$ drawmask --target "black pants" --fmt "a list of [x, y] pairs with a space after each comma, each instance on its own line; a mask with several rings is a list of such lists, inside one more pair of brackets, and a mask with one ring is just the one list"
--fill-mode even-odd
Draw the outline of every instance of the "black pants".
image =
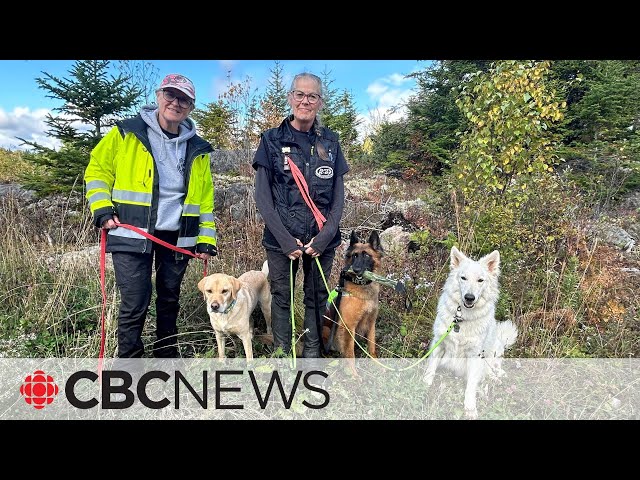
[[[141, 337], [152, 294], [152, 264], [155, 255], [156, 287], [156, 340], [153, 345], [154, 358], [172, 358], [178, 356], [176, 323], [179, 310], [179, 299], [181, 285], [190, 257], [186, 256], [183, 260], [176, 260], [174, 251], [155, 243], [151, 254], [120, 252], [112, 253], [116, 282], [120, 292], [121, 300], [118, 321], [118, 357], [125, 358], [143, 357], [144, 347]], [[179, 232], [155, 231], [153, 235], [175, 246]]]
[[[274, 348], [282, 347], [284, 353], [289, 353], [291, 346], [291, 339], [292, 331], [290, 307], [290, 259], [280, 252], [267, 250], [267, 256], [272, 297], [272, 328], [274, 339]], [[315, 258], [303, 253], [302, 259], [304, 302], [305, 307], [304, 328], [310, 330], [302, 336], [304, 342], [303, 357], [320, 357], [320, 332], [318, 332], [315, 311], [319, 312], [321, 322], [328, 294], [321, 276], [317, 269]], [[336, 249], [327, 249], [318, 259], [328, 282]], [[294, 260], [293, 265], [293, 273], [294, 279], [299, 267], [300, 260]], [[314, 281], [317, 294], [317, 300], [314, 294]]]

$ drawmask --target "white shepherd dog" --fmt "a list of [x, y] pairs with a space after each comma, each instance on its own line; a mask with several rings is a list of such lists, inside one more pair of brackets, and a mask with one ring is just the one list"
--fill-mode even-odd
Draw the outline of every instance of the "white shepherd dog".
[[445, 283], [437, 308], [437, 314], [433, 327], [433, 337], [431, 347], [440, 339], [455, 319], [455, 327], [432, 353], [428, 359], [424, 380], [428, 386], [432, 384], [436, 370], [441, 367], [451, 370], [455, 375], [466, 378], [466, 385], [464, 401], [465, 415], [469, 418], [477, 418], [476, 393], [478, 386], [486, 374], [497, 377], [502, 375], [501, 360], [505, 349], [514, 343], [517, 335], [517, 328], [511, 321], [497, 322], [495, 318], [495, 307], [499, 294], [500, 253], [496, 250], [477, 261], [470, 259], [454, 246], [450, 254], [450, 273]]

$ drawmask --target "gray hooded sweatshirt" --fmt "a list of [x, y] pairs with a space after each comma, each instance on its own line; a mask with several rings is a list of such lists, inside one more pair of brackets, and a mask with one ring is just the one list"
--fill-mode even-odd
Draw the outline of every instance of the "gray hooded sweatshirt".
[[159, 201], [155, 228], [159, 230], [175, 231], [179, 230], [185, 193], [184, 173], [187, 141], [196, 134], [195, 123], [189, 117], [179, 124], [179, 136], [170, 140], [163, 132], [159, 124], [157, 114], [158, 110], [155, 104], [142, 107], [140, 114], [142, 118], [148, 126], [147, 131], [159, 176]]

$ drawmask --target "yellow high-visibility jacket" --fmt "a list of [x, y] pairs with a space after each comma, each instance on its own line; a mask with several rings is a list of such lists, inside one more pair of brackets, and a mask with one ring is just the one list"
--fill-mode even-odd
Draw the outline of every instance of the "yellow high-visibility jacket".
[[[156, 219], [158, 200], [159, 176], [147, 134], [147, 126], [141, 116], [117, 122], [111, 131], [105, 135], [92, 151], [89, 163], [85, 171], [86, 194], [95, 226], [100, 227], [103, 221], [117, 214], [121, 223], [133, 225], [153, 235]], [[214, 190], [210, 167], [210, 154], [213, 150], [212, 146], [196, 134], [187, 141], [185, 172], [186, 195], [184, 200], [177, 246], [192, 251], [216, 254], [217, 236], [214, 215]], [[107, 252], [130, 252], [151, 253], [152, 242], [138, 233], [125, 228], [109, 229]]]

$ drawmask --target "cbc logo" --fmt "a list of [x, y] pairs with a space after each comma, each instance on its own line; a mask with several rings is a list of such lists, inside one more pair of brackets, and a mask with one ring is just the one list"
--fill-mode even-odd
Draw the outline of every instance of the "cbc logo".
[[31, 405], [36, 409], [42, 409], [47, 405], [52, 403], [59, 390], [58, 385], [54, 383], [53, 378], [40, 370], [36, 370], [33, 374], [28, 374], [20, 388], [20, 392], [27, 404]]

